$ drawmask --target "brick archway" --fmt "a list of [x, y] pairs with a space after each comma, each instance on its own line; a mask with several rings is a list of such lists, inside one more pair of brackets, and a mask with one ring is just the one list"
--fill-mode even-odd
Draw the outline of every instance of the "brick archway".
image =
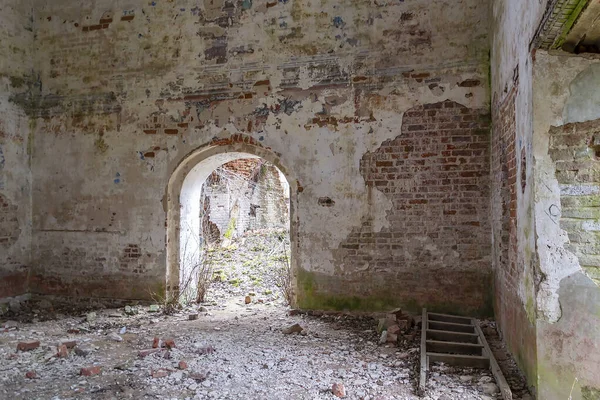
[[182, 247], [189, 235], [200, 234], [199, 229], [193, 222], [182, 228], [182, 221], [189, 215], [199, 215], [200, 188], [208, 176], [218, 167], [228, 162], [242, 158], [261, 158], [275, 165], [282, 173], [288, 181], [290, 193], [290, 224], [291, 266], [295, 276], [297, 261], [297, 231], [296, 210], [298, 186], [296, 181], [290, 174], [289, 169], [283, 166], [278, 155], [272, 151], [256, 144], [243, 141], [236, 141], [224, 140], [209, 144], [190, 153], [179, 163], [172, 173], [167, 187], [166, 206], [167, 213], [166, 230], [167, 263], [166, 270], [166, 296], [169, 301], [178, 298], [182, 255]]

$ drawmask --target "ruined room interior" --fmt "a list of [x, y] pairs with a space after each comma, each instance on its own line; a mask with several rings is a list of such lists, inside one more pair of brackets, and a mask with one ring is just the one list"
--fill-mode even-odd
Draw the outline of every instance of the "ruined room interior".
[[[0, 399], [483, 399], [600, 400], [600, 3], [595, 0], [178, 0], [84, 1], [0, 0]], [[453, 337], [473, 337], [471, 344], [435, 341], [436, 325]], [[433, 347], [471, 349], [471, 356], [426, 350]]]

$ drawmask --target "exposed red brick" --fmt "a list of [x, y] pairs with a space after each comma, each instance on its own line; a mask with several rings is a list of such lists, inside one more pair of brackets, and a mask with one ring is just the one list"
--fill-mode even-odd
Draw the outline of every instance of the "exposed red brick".
[[39, 347], [41, 342], [37, 341], [23, 341], [18, 343], [17, 348], [18, 351], [28, 351], [33, 350]]
[[25, 376], [29, 379], [36, 379], [37, 377], [37, 373], [35, 371], [31, 370], [27, 372]]
[[153, 378], [160, 378], [167, 377], [168, 375], [168, 371], [164, 369], [160, 369], [156, 370], [152, 370], [150, 374], [152, 377]]
[[77, 341], [75, 340], [63, 340], [59, 343], [59, 347], [61, 345], [65, 345], [67, 349], [71, 349], [75, 347], [77, 345]]
[[67, 346], [63, 344], [61, 345], [59, 345], [57, 351], [57, 356], [60, 358], [64, 358], [68, 357], [68, 353]]
[[[364, 155], [360, 164], [360, 170], [367, 186], [382, 192], [392, 204], [386, 215], [388, 226], [375, 231], [372, 221], [364, 216], [362, 226], [354, 228], [335, 254], [343, 265], [361, 265], [361, 271], [354, 272], [348, 267], [347, 282], [340, 286], [366, 296], [373, 296], [386, 291], [393, 292], [399, 305], [447, 307], [446, 293], [453, 291], [453, 305], [462, 312], [489, 312], [490, 253], [489, 186], [490, 117], [486, 109], [471, 109], [451, 101], [416, 106], [405, 113], [396, 138], [383, 142], [377, 150]], [[374, 272], [378, 275], [378, 283], [369, 283]], [[460, 294], [454, 291], [458, 281], [461, 285]], [[399, 291], [394, 288], [401, 284], [406, 290]], [[335, 288], [327, 287], [328, 292], [335, 292]], [[426, 75], [412, 74], [422, 79]]]
[[81, 376], [92, 376], [97, 375], [101, 373], [101, 367], [99, 366], [94, 366], [90, 367], [87, 367], [81, 368], [80, 373]]

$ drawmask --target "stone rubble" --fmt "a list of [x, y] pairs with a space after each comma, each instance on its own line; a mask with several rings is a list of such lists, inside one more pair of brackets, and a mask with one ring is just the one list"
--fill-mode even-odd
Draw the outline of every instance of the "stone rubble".
[[[208, 310], [193, 321], [187, 318], [196, 308], [188, 308], [172, 315], [162, 315], [142, 307], [134, 315], [126, 309], [97, 310], [95, 319], [57, 315], [57, 319], [34, 323], [17, 322], [14, 330], [0, 333], [0, 398], [23, 399], [41, 398], [76, 399], [117, 398], [122, 399], [158, 398], [179, 399], [333, 399], [340, 398], [370, 400], [396, 399], [416, 400], [419, 348], [418, 324], [389, 314], [383, 318], [389, 335], [397, 335], [396, 341], [379, 344], [378, 321], [371, 316], [355, 316], [324, 312], [289, 312], [274, 305], [254, 303], [246, 305], [243, 298], [234, 297], [228, 303], [218, 306], [203, 305]], [[489, 371], [450, 368], [443, 365], [433, 365], [424, 400], [488, 400], [501, 398]], [[15, 351], [18, 342], [39, 341], [38, 347], [25, 351]], [[111, 334], [123, 326], [128, 326], [120, 341], [111, 340]], [[407, 322], [408, 329], [394, 328], [399, 320]], [[57, 358], [57, 343], [61, 349]]]

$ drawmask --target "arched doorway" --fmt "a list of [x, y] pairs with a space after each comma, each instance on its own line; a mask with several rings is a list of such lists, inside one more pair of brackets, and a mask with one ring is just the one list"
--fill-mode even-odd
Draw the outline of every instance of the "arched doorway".
[[189, 154], [175, 169], [171, 176], [167, 190], [167, 248], [166, 293], [168, 302], [178, 301], [180, 292], [180, 284], [185, 265], [194, 265], [200, 262], [200, 252], [198, 238], [202, 235], [199, 215], [201, 215], [200, 200], [203, 184], [210, 175], [219, 167], [233, 160], [259, 158], [264, 160], [275, 166], [285, 177], [289, 185], [290, 249], [290, 265], [293, 275], [292, 282], [293, 292], [295, 293], [296, 283], [295, 274], [297, 262], [297, 238], [295, 216], [297, 193], [296, 180], [291, 177], [288, 169], [282, 165], [277, 155], [271, 151], [256, 145], [245, 143], [232, 144], [203, 147]]

